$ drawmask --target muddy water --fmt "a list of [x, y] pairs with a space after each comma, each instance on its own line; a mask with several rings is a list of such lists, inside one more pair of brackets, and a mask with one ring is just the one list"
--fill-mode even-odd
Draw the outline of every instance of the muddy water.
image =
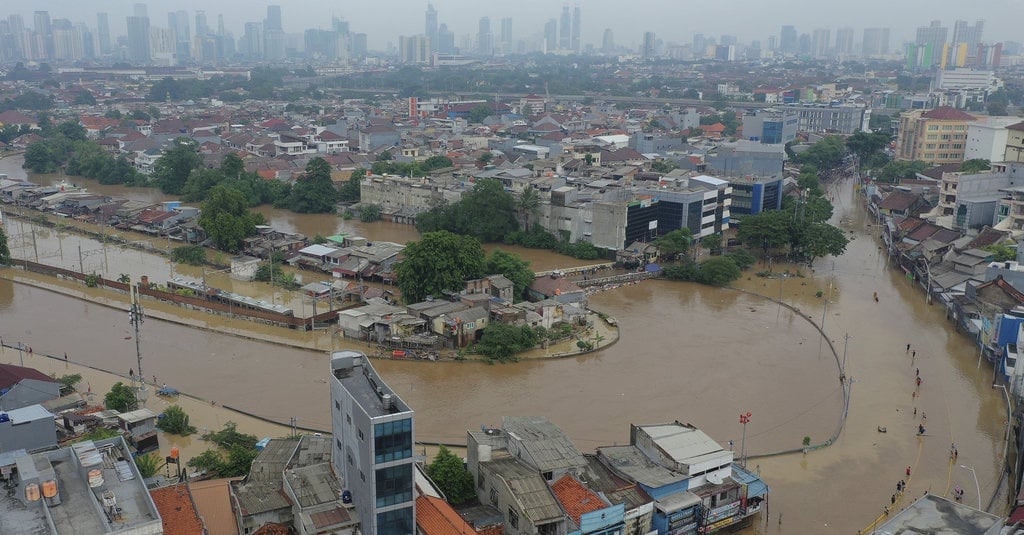
[[[753, 454], [798, 446], [806, 435], [816, 444], [831, 435], [842, 410], [837, 367], [826, 343], [821, 351], [815, 329], [789, 310], [748, 294], [691, 285], [650, 281], [593, 296], [592, 305], [616, 317], [623, 329], [619, 343], [589, 356], [497, 366], [469, 363], [378, 362], [387, 381], [416, 408], [421, 441], [463, 441], [466, 428], [497, 423], [503, 414], [543, 414], [565, 429], [581, 449], [627, 441], [629, 422], [687, 421], [702, 427], [714, 438], [741, 446], [739, 412], [754, 413], [747, 430], [747, 452]], [[760, 525], [759, 533], [852, 533], [868, 525], [888, 501], [908, 465], [914, 471], [907, 495], [930, 491], [946, 495], [954, 484], [969, 490], [964, 502], [977, 503], [969, 466], [976, 469], [984, 503], [995, 490], [1006, 409], [1000, 391], [991, 389], [991, 366], [976, 366], [977, 351], [962, 336], [951, 332], [940, 307], [925, 305], [923, 295], [884, 263], [859, 203], [848, 185], [836, 192], [836, 220], [855, 237], [844, 257], [817, 261], [816, 269], [781, 281], [752, 276], [738, 285], [781, 299], [824, 324], [841, 357], [848, 333], [847, 375], [852, 378], [852, 399], [848, 423], [837, 445], [810, 454], [750, 460], [772, 486], [768, 527]], [[150, 320], [143, 327], [146, 374], [204, 397], [283, 420], [296, 415], [305, 426], [329, 426], [326, 355], [242, 340]], [[123, 312], [0, 280], [0, 337], [22, 340], [51, 352], [74, 351], [75, 359], [124, 372], [136, 361]], [[373, 225], [360, 234], [396, 241], [412, 227], [392, 228], [392, 235], [373, 235]], [[924, 379], [919, 397], [912, 397], [915, 367]], [[949, 443], [958, 445], [958, 463], [948, 462]], [[926, 436], [914, 436], [925, 413]], [[909, 342], [918, 350], [914, 361], [904, 350]]]

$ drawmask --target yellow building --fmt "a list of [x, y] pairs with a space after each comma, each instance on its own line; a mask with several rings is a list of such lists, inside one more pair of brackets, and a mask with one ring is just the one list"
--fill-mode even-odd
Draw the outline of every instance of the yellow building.
[[1024, 162], [1024, 122], [1020, 122], [1006, 127], [1007, 129], [1007, 140], [1004, 157], [1004, 161], [1013, 162]]
[[938, 165], [948, 163], [963, 162], [967, 135], [967, 124], [976, 120], [974, 116], [950, 107], [941, 107], [931, 110], [915, 110], [901, 114], [896, 149], [896, 158], [903, 160], [919, 160]]

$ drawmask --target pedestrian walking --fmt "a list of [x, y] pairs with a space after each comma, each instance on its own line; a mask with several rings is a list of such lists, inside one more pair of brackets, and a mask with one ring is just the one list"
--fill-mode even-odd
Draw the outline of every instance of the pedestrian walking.
[[917, 413], [917, 409], [915, 406], [914, 409], [913, 413], [916, 418]]
[[911, 468], [912, 467], [908, 466], [905, 471], [906, 476], [909, 478], [911, 474]]
[[922, 380], [920, 377], [917, 377], [916, 380], [916, 384], [919, 388], [921, 386]]
[[894, 505], [896, 500], [896, 496], [894, 493], [891, 497], [891, 504]]
[[912, 359], [915, 358], [916, 358], [916, 350], [913, 350], [912, 353]]
[[916, 368], [916, 377], [919, 377], [920, 375], [920, 369], [918, 368]]
[[953, 459], [955, 463], [957, 460], [958, 454], [958, 450], [954, 449], [953, 454]]
[[133, 368], [130, 368], [129, 372], [129, 376], [130, 378], [134, 378], [134, 372]]
[[65, 351], [64, 355], [64, 359], [66, 363], [68, 360], [68, 355]]
[[909, 342], [906, 347], [906, 351], [909, 352], [911, 348], [911, 344]]

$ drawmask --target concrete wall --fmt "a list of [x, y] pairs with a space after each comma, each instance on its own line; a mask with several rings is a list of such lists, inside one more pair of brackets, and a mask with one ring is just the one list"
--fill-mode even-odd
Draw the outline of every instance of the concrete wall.
[[34, 379], [25, 379], [14, 385], [6, 394], [0, 397], [0, 410], [8, 411], [45, 402], [60, 396], [59, 391], [60, 387], [60, 383], [46, 382]]
[[56, 427], [53, 419], [49, 418], [40, 419], [16, 424], [10, 421], [0, 423], [0, 452], [11, 451], [19, 449], [24, 449], [30, 452], [57, 446]]

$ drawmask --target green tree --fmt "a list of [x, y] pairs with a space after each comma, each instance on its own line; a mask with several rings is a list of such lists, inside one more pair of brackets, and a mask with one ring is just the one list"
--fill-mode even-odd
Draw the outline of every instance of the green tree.
[[307, 165], [304, 174], [299, 176], [292, 188], [291, 195], [288, 205], [291, 210], [301, 213], [326, 213], [333, 212], [338, 198], [338, 192], [331, 179], [331, 168], [329, 163], [321, 157], [315, 157]]
[[104, 397], [104, 404], [109, 409], [116, 410], [122, 413], [128, 412], [138, 408], [136, 393], [132, 387], [119, 381], [114, 384], [109, 392]]
[[48, 143], [41, 142], [37, 142], [29, 145], [25, 151], [23, 167], [30, 170], [35, 173], [52, 173], [57, 171], [59, 163], [53, 150]]
[[171, 194], [181, 194], [186, 182], [192, 171], [201, 167], [203, 158], [198, 154], [196, 142], [188, 138], [180, 137], [175, 140], [172, 148], [165, 150], [163, 154], [155, 163], [152, 175], [153, 179], [163, 192]]
[[991, 169], [990, 161], [986, 159], [968, 159], [963, 162], [960, 167], [960, 172], [967, 174], [975, 174], [983, 171], [987, 171]]
[[373, 222], [381, 220], [382, 216], [382, 211], [379, 205], [372, 204], [368, 205], [362, 205], [360, 209], [360, 221], [365, 222]]
[[256, 230], [256, 225], [264, 223], [264, 219], [261, 214], [250, 212], [244, 195], [238, 191], [221, 186], [217, 186], [210, 190], [208, 199], [203, 203], [198, 223], [210, 237], [218, 248], [230, 252], [237, 252], [241, 247], [242, 242], [246, 237], [254, 234]]
[[993, 261], [1000, 262], [1011, 261], [1016, 259], [1016, 248], [1004, 243], [1000, 243], [996, 244], [993, 244], [983, 247], [983, 250], [993, 253], [994, 256]]
[[917, 173], [922, 172], [930, 167], [928, 163], [921, 161], [913, 161], [893, 160], [883, 166], [876, 176], [877, 180], [884, 182], [889, 182], [898, 183], [900, 179], [904, 178], [913, 179]]
[[525, 295], [526, 289], [533, 281], [535, 277], [534, 273], [529, 267], [529, 262], [525, 261], [518, 255], [514, 253], [505, 252], [500, 249], [495, 249], [488, 258], [486, 263], [485, 272], [487, 275], [496, 274], [501, 274], [514, 283], [514, 296], [522, 299]]
[[744, 270], [752, 266], [757, 262], [755, 258], [745, 247], [731, 252], [726, 255], [735, 262], [740, 269]]
[[428, 295], [440, 295], [444, 291], [453, 291], [463, 288], [466, 280], [477, 279], [484, 275], [485, 253], [478, 240], [470, 236], [457, 235], [447, 231], [438, 231], [424, 234], [419, 241], [409, 243], [403, 253], [404, 258], [396, 270], [399, 288], [406, 303], [420, 302]]
[[709, 285], [718, 286], [724, 286], [738, 279], [742, 276], [740, 269], [732, 259], [726, 256], [719, 256], [710, 258], [701, 262], [698, 272], [697, 278], [698, 282]]
[[210, 474], [219, 475], [219, 468], [224, 461], [222, 455], [218, 450], [211, 449], [204, 451], [199, 455], [190, 459], [187, 463], [187, 466], [191, 467], [201, 472], [205, 472]]
[[791, 224], [792, 218], [790, 214], [781, 210], [772, 210], [741, 217], [737, 238], [750, 247], [761, 247], [766, 255], [769, 249], [783, 246], [789, 244], [791, 239]]
[[483, 179], [477, 181], [472, 191], [465, 193], [460, 201], [450, 204], [444, 202], [417, 217], [417, 229], [422, 233], [443, 230], [473, 236], [484, 242], [502, 241], [507, 235], [518, 230], [515, 198], [501, 186], [500, 181], [493, 179]]
[[8, 243], [7, 235], [2, 227], [0, 227], [0, 265], [9, 265], [12, 263], [12, 259]]
[[67, 374], [56, 379], [61, 383], [61, 390], [64, 394], [76, 391], [76, 385], [82, 380], [82, 376], [79, 374]]
[[340, 187], [339, 196], [339, 200], [345, 202], [358, 202], [361, 197], [361, 183], [366, 175], [366, 170], [362, 168], [358, 168], [353, 171], [348, 180]]
[[515, 198], [515, 206], [518, 213], [522, 220], [524, 231], [528, 232], [530, 227], [531, 220], [535, 218], [541, 206], [541, 200], [537, 190], [531, 187], [527, 187]]
[[73, 141], [85, 141], [87, 138], [87, 133], [85, 128], [76, 121], [69, 121], [59, 124], [57, 127], [58, 132], [67, 139]]
[[485, 328], [479, 342], [472, 348], [477, 352], [497, 361], [512, 361], [517, 353], [531, 349], [538, 343], [539, 339], [537, 332], [527, 325], [513, 325], [502, 323], [489, 323]]
[[717, 234], [711, 234], [701, 239], [701, 246], [709, 251], [712, 251], [721, 248], [721, 235]]
[[[859, 156], [862, 160], [868, 158], [873, 154], [877, 153], [885, 148], [888, 144], [890, 140], [889, 134], [883, 133], [870, 133], [862, 131], [858, 131], [846, 139], [846, 146], [850, 151]], [[874, 119], [874, 114], [871, 119]], [[885, 121], [888, 122], [888, 117]]]
[[466, 118], [468, 122], [472, 124], [477, 123], [482, 123], [487, 117], [493, 113], [491, 106], [484, 104], [480, 104], [468, 113]]
[[689, 228], [682, 228], [671, 231], [655, 239], [652, 243], [658, 250], [659, 257], [668, 260], [673, 260], [687, 253], [692, 242], [692, 236]]
[[156, 425], [160, 429], [168, 433], [183, 436], [187, 436], [196, 432], [196, 428], [190, 425], [190, 419], [187, 413], [178, 405], [171, 405], [164, 410]]
[[434, 459], [427, 467], [427, 474], [451, 504], [456, 505], [472, 502], [476, 497], [474, 486], [473, 476], [464, 466], [463, 461], [442, 444]]
[[203, 266], [206, 262], [206, 249], [198, 245], [187, 245], [174, 248], [171, 253], [171, 260], [176, 263], [186, 264], [196, 266]]
[[227, 178], [237, 178], [245, 172], [244, 163], [242, 159], [235, 153], [228, 153], [221, 162], [220, 173]]
[[828, 255], [837, 256], [843, 254], [849, 241], [842, 230], [823, 222], [816, 222], [806, 226], [801, 237], [802, 249], [808, 260], [808, 264], [812, 265], [816, 258]]
[[150, 453], [135, 457], [135, 463], [141, 475], [145, 480], [154, 476], [164, 464], [164, 462], [157, 453]]

